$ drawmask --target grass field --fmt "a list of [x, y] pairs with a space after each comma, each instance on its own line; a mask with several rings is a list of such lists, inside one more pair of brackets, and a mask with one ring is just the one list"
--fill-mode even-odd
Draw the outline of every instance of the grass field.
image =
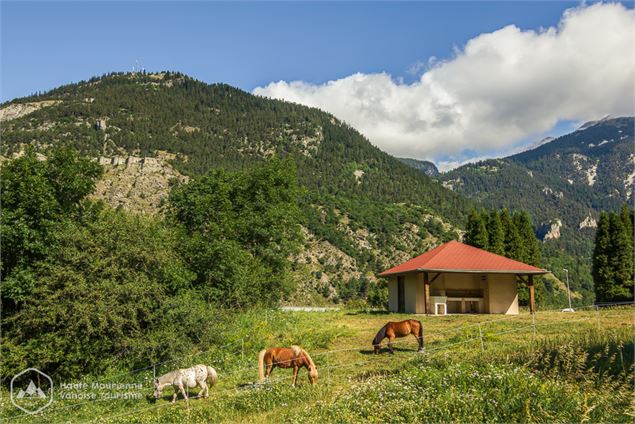
[[[411, 336], [396, 344], [395, 354], [372, 355], [371, 339], [385, 321], [405, 319], [413, 316], [351, 311], [323, 312], [292, 312], [268, 311], [251, 318], [244, 334], [228, 336], [228, 346], [211, 348], [209, 352], [195, 352], [177, 364], [165, 364], [135, 372], [113, 372], [108, 376], [86, 377], [85, 382], [141, 384], [141, 399], [112, 399], [114, 391], [97, 390], [99, 396], [95, 400], [61, 399], [59, 390], [52, 405], [36, 416], [29, 416], [13, 407], [5, 387], [0, 401], [0, 420], [9, 423], [47, 422], [148, 423], [183, 422], [412, 422], [416, 421], [497, 422], [633, 422], [635, 410], [633, 396], [633, 361], [634, 309], [629, 307], [598, 310], [581, 310], [574, 313], [540, 312], [535, 316], [457, 315], [442, 317], [416, 317], [424, 323], [425, 353], [416, 354], [416, 340]], [[219, 382], [210, 392], [210, 398], [170, 403], [172, 389], [166, 389], [163, 400], [152, 399], [152, 375], [198, 363], [210, 363], [219, 372]], [[291, 388], [291, 370], [274, 369], [271, 385], [251, 385], [257, 379], [257, 353], [262, 347], [263, 336], [271, 346], [303, 345], [311, 354], [320, 372], [319, 384], [310, 387], [304, 369], [299, 376], [299, 387]]]

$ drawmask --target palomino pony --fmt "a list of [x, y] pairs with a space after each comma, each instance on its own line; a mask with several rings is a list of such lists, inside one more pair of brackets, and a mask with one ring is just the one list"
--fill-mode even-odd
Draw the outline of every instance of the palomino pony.
[[200, 386], [202, 390], [197, 397], [203, 396], [207, 398], [209, 394], [209, 388], [206, 382], [209, 380], [212, 387], [217, 381], [217, 373], [213, 368], [205, 365], [199, 364], [187, 369], [180, 369], [163, 375], [155, 379], [154, 384], [154, 395], [157, 400], [162, 396], [163, 389], [167, 386], [173, 386], [174, 392], [172, 402], [176, 402], [178, 391], [180, 391], [187, 402], [188, 398], [185, 387], [192, 388]]
[[258, 360], [259, 364], [258, 370], [259, 374], [259, 378], [261, 381], [269, 377], [274, 367], [287, 368], [293, 368], [293, 379], [292, 386], [296, 384], [298, 372], [301, 367], [307, 368], [309, 380], [311, 384], [316, 384], [318, 376], [317, 368], [309, 355], [305, 350], [298, 346], [293, 345], [289, 348], [271, 348], [260, 351]]
[[418, 349], [419, 353], [423, 351], [423, 327], [421, 322], [417, 320], [406, 320], [398, 322], [389, 322], [381, 328], [373, 340], [374, 351], [375, 355], [379, 353], [383, 339], [388, 338], [389, 340], [388, 345], [390, 353], [394, 354], [392, 345], [395, 338], [405, 337], [411, 334], [417, 339], [419, 345]]

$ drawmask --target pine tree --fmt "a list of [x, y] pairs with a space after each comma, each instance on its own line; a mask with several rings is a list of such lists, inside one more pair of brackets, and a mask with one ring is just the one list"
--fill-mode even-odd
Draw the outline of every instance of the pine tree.
[[621, 211], [620, 215], [624, 226], [625, 232], [631, 244], [631, 249], [632, 251], [633, 243], [634, 231], [634, 227], [633, 218], [634, 220], [633, 210], [629, 208], [627, 204], [624, 204]]
[[626, 204], [622, 206], [621, 218], [624, 225], [625, 233], [625, 240], [627, 240], [628, 244], [626, 251], [627, 257], [624, 263], [628, 265], [628, 269], [630, 269], [630, 285], [626, 280], [627, 287], [630, 291], [630, 300], [632, 300], [634, 295], [633, 288], [635, 274], [634, 235], [634, 211]]
[[618, 214], [611, 214], [609, 220], [610, 245], [609, 252], [609, 257], [613, 269], [614, 285], [609, 293], [610, 301], [621, 301], [632, 300], [633, 296], [633, 260], [632, 239], [627, 228], [624, 224], [622, 217]]
[[605, 302], [610, 300], [610, 296], [611, 288], [614, 284], [613, 275], [609, 259], [611, 239], [609, 230], [610, 230], [609, 216], [606, 212], [602, 212], [599, 218], [597, 230], [595, 238], [595, 243], [593, 255], [593, 266], [592, 271], [594, 283], [594, 287], [596, 298], [596, 302]]
[[465, 243], [483, 249], [487, 249], [488, 243], [488, 235], [486, 225], [482, 214], [475, 210], [472, 210], [468, 218], [467, 231], [465, 237]]
[[501, 255], [505, 255], [505, 234], [499, 213], [494, 209], [489, 215], [487, 229], [489, 238], [488, 243], [488, 250], [493, 253]]
[[500, 215], [504, 233], [504, 246], [505, 256], [512, 259], [520, 260], [522, 254], [519, 247], [520, 242], [520, 238], [518, 230], [515, 225], [509, 212], [507, 209], [503, 209]]
[[535, 234], [531, 220], [531, 219], [526, 211], [523, 210], [515, 213], [513, 219], [519, 234], [519, 250], [521, 253], [521, 261], [531, 265], [537, 266], [540, 262], [540, 246]]

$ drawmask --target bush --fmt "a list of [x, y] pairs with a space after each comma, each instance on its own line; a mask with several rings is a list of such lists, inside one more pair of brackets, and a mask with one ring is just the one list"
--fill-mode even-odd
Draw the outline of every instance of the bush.
[[[60, 376], [76, 376], [88, 371], [96, 372], [123, 361], [130, 365], [164, 357], [166, 350], [178, 349], [178, 345], [187, 339], [187, 328], [178, 327], [166, 338], [153, 338], [153, 331], [165, 332], [166, 318], [177, 313], [188, 314], [187, 305], [196, 301], [189, 296], [185, 301], [179, 293], [189, 287], [194, 277], [176, 254], [176, 238], [173, 231], [154, 219], [108, 210], [100, 211], [92, 222], [81, 224], [68, 222], [58, 228], [55, 240], [46, 259], [35, 264], [34, 271], [38, 283], [19, 311], [5, 321], [5, 339], [3, 344], [4, 368], [5, 376], [24, 366], [26, 360], [47, 372], [55, 372]], [[172, 340], [170, 349], [165, 349], [165, 340]]]

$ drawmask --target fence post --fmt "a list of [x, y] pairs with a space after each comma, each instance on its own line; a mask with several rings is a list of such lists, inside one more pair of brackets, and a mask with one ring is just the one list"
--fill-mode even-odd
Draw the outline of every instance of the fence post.
[[323, 356], [325, 356], [327, 361], [327, 377], [328, 385], [332, 384], [331, 383], [330, 374], [330, 356], [331, 355], [327, 354]]
[[480, 340], [481, 344], [481, 350], [484, 351], [484, 345], [482, 331], [481, 327], [481, 323], [479, 322], [478, 324]]
[[532, 337], [532, 349], [536, 348], [535, 347], [536, 331], [535, 317], [535, 313], [531, 315], [532, 319], [532, 331], [533, 329]]

